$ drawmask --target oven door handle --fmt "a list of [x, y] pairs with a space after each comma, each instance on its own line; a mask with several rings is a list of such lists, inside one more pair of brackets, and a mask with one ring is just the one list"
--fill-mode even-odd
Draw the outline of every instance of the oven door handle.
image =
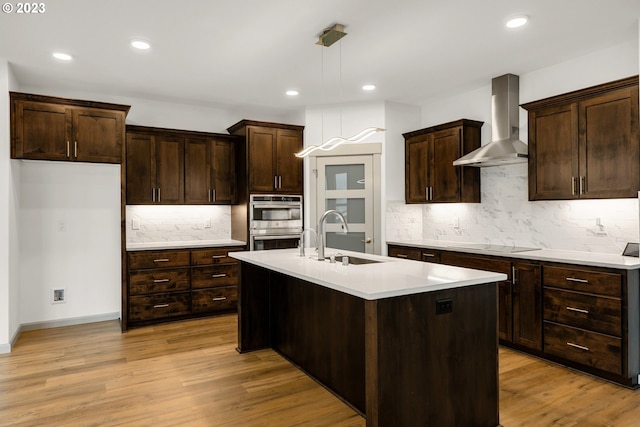
[[285, 239], [300, 238], [299, 234], [294, 234], [296, 235], [255, 235], [251, 237], [255, 240], [270, 240], [281, 239]]
[[251, 204], [252, 209], [253, 208], [266, 209], [279, 209], [292, 207], [296, 208], [300, 208], [302, 204], [298, 203], [293, 203], [271, 204], [262, 204], [255, 203]]

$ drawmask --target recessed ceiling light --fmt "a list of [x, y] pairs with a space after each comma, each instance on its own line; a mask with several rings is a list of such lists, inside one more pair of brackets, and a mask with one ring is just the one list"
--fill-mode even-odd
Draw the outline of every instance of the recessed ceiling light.
[[299, 92], [296, 90], [287, 90], [286, 93], [286, 95], [291, 96], [295, 96], [299, 95]]
[[64, 61], [70, 61], [73, 59], [71, 55], [61, 52], [53, 52], [53, 54], [52, 55], [57, 59]]
[[373, 84], [366, 84], [362, 86], [362, 89], [366, 91], [372, 91], [376, 89], [376, 86]]
[[528, 17], [525, 15], [517, 15], [519, 16], [514, 16], [508, 19], [505, 25], [509, 28], [517, 28], [525, 25], [528, 21]]
[[151, 48], [150, 43], [147, 42], [143, 40], [133, 40], [130, 45], [137, 49], [142, 50], [147, 50]]

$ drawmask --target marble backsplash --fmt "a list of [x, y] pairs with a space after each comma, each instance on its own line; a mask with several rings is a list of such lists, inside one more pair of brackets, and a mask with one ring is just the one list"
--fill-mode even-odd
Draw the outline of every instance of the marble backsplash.
[[126, 209], [126, 243], [141, 243], [179, 241], [214, 240], [231, 239], [231, 229], [230, 206], [225, 205], [217, 206], [154, 206], [128, 205]]
[[639, 241], [639, 199], [580, 200], [528, 202], [527, 163], [481, 169], [481, 204], [439, 204], [407, 205], [402, 201], [387, 201], [387, 240], [429, 239], [511, 245], [617, 254], [621, 253], [626, 243]]

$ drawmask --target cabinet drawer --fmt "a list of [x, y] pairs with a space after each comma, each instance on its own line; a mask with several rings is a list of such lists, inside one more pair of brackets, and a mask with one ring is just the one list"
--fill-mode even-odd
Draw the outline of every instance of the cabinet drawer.
[[556, 356], [605, 371], [621, 375], [622, 371], [621, 352], [622, 339], [567, 326], [559, 325], [544, 321], [544, 352]]
[[207, 288], [223, 286], [238, 285], [238, 266], [235, 264], [223, 264], [221, 265], [199, 267], [192, 267], [191, 278], [192, 276], [192, 288]]
[[236, 309], [238, 296], [237, 290], [237, 286], [231, 286], [229, 287], [221, 287], [213, 289], [196, 290], [192, 292], [192, 309], [193, 313], [199, 313], [234, 310]]
[[130, 295], [136, 295], [167, 292], [185, 290], [189, 290], [190, 282], [189, 268], [180, 268], [178, 269], [170, 269], [148, 270], [134, 271], [129, 274], [129, 291]]
[[243, 248], [221, 248], [198, 250], [191, 250], [191, 265], [209, 265], [214, 264], [237, 263], [237, 260], [228, 256], [228, 252], [239, 251], [243, 250]]
[[568, 291], [544, 288], [544, 316], [546, 320], [617, 336], [621, 337], [621, 300], [614, 298], [597, 296]]
[[620, 274], [600, 272], [576, 268], [546, 267], [545, 265], [543, 273], [543, 282], [545, 286], [550, 286], [579, 291], [612, 296], [617, 297], [621, 297], [622, 276]]
[[139, 269], [171, 267], [190, 266], [190, 253], [187, 249], [183, 251], [147, 251], [131, 252], [128, 254], [129, 270]]
[[162, 294], [158, 294], [146, 296], [134, 296], [129, 299], [129, 319], [132, 321], [137, 321], [159, 319], [189, 314], [190, 292], [177, 292], [179, 293]]
[[419, 248], [404, 247], [398, 246], [388, 246], [388, 256], [419, 261], [421, 260], [421, 252]]

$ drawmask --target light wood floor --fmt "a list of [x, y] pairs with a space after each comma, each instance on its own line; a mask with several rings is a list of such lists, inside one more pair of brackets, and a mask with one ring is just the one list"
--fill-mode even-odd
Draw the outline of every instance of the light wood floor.
[[[235, 315], [136, 329], [122, 335], [116, 321], [22, 333], [11, 354], [0, 355], [0, 426], [278, 426], [365, 426], [364, 419], [270, 349], [241, 355], [235, 351], [237, 325]], [[533, 426], [640, 427], [640, 393], [506, 349], [500, 348], [500, 420], [505, 427]]]

